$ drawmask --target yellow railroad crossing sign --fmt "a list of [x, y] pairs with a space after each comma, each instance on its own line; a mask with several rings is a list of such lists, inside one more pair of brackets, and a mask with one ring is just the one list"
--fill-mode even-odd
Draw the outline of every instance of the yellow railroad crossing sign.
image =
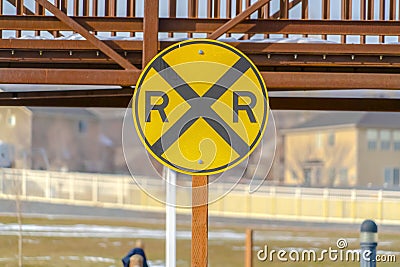
[[136, 129], [141, 140], [149, 153], [163, 165], [180, 172], [192, 175], [208, 175], [222, 172], [239, 164], [256, 148], [264, 133], [268, 119], [268, 99], [266, 87], [260, 73], [252, 62], [242, 52], [231, 46], [218, 41], [201, 39], [179, 42], [160, 52], [146, 67], [139, 78], [133, 97], [132, 108], [133, 118]]

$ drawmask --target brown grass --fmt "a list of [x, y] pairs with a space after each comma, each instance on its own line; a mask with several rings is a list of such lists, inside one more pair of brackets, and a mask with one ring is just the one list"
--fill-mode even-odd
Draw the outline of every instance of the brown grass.
[[[106, 238], [85, 238], [31, 237], [24, 237], [23, 251], [25, 257], [51, 256], [51, 260], [24, 260], [24, 266], [47, 267], [53, 266], [62, 267], [99, 267], [122, 266], [120, 259], [134, 246], [134, 240], [128, 238], [124, 239]], [[335, 249], [336, 241], [339, 237], [354, 240], [348, 243], [350, 249], [358, 249], [358, 241], [350, 238], [358, 238], [358, 233], [342, 231], [329, 231], [318, 229], [269, 229], [264, 227], [263, 229], [254, 231], [255, 241], [255, 251], [267, 244], [270, 249], [277, 249], [290, 247], [307, 249], [312, 248], [326, 249], [330, 246]], [[209, 240], [209, 266], [244, 266], [244, 241]], [[52, 225], [66, 225], [81, 224], [141, 227], [148, 229], [165, 229], [163, 224], [151, 224], [105, 220], [48, 219], [40, 218], [23, 218], [23, 224]], [[17, 241], [17, 236], [0, 236], [0, 258], [16, 258], [12, 261], [0, 261], [0, 266], [9, 267], [16, 267]], [[357, 263], [349, 263], [325, 261], [321, 263], [298, 263], [288, 262], [284, 263], [276, 261], [272, 262], [258, 262], [254, 250], [254, 266], [297, 266], [301, 267], [318, 266], [348, 266], [355, 267], [361, 265]], [[163, 260], [165, 256], [165, 244], [164, 237], [160, 235], [159, 239], [145, 239], [147, 257], [151, 260]], [[190, 240], [181, 240], [177, 239], [177, 266], [190, 266], [190, 253], [191, 245]], [[385, 241], [377, 248], [388, 251], [400, 251], [400, 233], [384, 233], [379, 236], [380, 241]], [[241, 227], [218, 226], [210, 225], [210, 232], [225, 229], [244, 234], [245, 229]], [[90, 256], [114, 259], [116, 263], [104, 262], [92, 262], [83, 257]], [[0, 222], [5, 224], [17, 222], [15, 217], [0, 217]], [[400, 255], [397, 255], [397, 263], [381, 263], [380, 266], [387, 267], [399, 266]], [[321, 237], [326, 239], [316, 242], [309, 242], [303, 237]], [[178, 225], [177, 230], [190, 230], [190, 225]], [[77, 256], [78, 261], [70, 258], [61, 258], [67, 256]]]

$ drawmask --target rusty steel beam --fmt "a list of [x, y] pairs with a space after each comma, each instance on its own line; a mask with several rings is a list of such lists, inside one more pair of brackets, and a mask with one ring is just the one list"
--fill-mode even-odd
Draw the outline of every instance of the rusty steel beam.
[[149, 63], [154, 56], [158, 53], [158, 28], [159, 20], [158, 16], [159, 6], [159, 0], [146, 0], [144, 4], [143, 32], [143, 51], [142, 68], [144, 69], [147, 63]]
[[138, 69], [127, 60], [121, 56], [110, 47], [97, 38], [81, 25], [68, 16], [63, 12], [52, 4], [46, 0], [34, 0], [37, 2], [58, 18], [60, 20], [67, 25], [73, 30], [80, 34], [101, 51], [105, 54], [111, 58], [122, 67], [128, 70], [133, 70]]
[[[298, 71], [341, 72], [345, 71], [348, 73], [360, 73], [364, 72], [371, 73], [400, 73], [400, 62], [398, 56], [385, 56], [382, 60], [377, 56], [367, 56], [361, 55], [356, 57], [356, 60], [352, 60], [351, 56], [345, 55], [326, 56], [325, 58], [318, 55], [310, 55], [270, 54], [268, 59], [265, 55], [255, 54], [249, 55], [249, 57], [258, 68], [267, 70], [273, 68], [282, 71]], [[23, 51], [16, 52], [18, 58], [11, 55], [9, 51], [0, 51], [0, 67], [19, 68], [42, 68], [55, 69], [59, 68], [64, 69], [118, 69], [118, 65], [106, 56], [102, 54], [97, 56], [92, 52], [79, 51], [75, 52], [71, 56], [66, 52], [50, 51], [42, 54]], [[128, 53], [126, 57], [129, 61], [137, 66], [141, 66], [142, 61], [142, 57], [141, 53]]]
[[210, 35], [207, 37], [210, 39], [216, 39], [231, 29], [244, 20], [253, 13], [262, 7], [269, 2], [271, 1], [269, 0], [260, 0], [255, 3], [240, 13], [234, 18], [230, 20], [223, 25], [217, 29]]
[[[249, 19], [241, 22], [227, 32], [232, 33], [259, 33], [282, 34], [326, 34], [333, 35], [337, 34], [354, 35], [399, 35], [398, 30], [400, 26], [400, 21], [360, 21], [350, 20], [346, 21], [334, 20], [281, 20], [259, 19]], [[143, 18], [105, 17], [70, 17], [78, 23], [84, 26], [86, 30], [95, 31], [138, 32], [143, 31]], [[188, 32], [211, 33], [222, 26], [229, 21], [228, 19], [180, 18], [159, 18], [159, 32]], [[62, 30], [72, 30], [54, 17], [46, 16], [13, 16], [5, 15], [0, 17], [0, 30]]]
[[348, 98], [306, 97], [270, 97], [270, 106], [272, 110], [305, 110], [328, 111], [365, 111], [394, 112], [400, 112], [400, 99], [365, 98]]
[[[324, 55], [355, 55], [354, 61], [357, 61], [357, 55], [386, 56], [398, 56], [399, 45], [395, 44], [387, 44], [383, 45], [377, 44], [324, 44], [318, 43], [314, 44], [306, 43], [268, 43], [236, 42], [229, 42], [229, 44], [237, 48], [247, 54], [266, 54], [271, 53], [294, 54], [319, 55], [322, 57]], [[11, 54], [14, 49], [14, 56], [18, 57], [18, 50], [33, 51], [32, 53], [39, 53], [36, 51], [43, 51], [43, 56], [45, 56], [45, 52], [54, 50], [67, 52], [77, 50], [87, 50], [98, 51], [90, 42], [79, 40], [37, 40], [15, 39], [0, 39], [0, 49], [7, 50]], [[130, 51], [141, 52], [143, 45], [142, 41], [137, 40], [131, 41], [103, 41], [110, 47], [119, 52]], [[158, 49], [161, 50], [175, 43], [174, 41], [160, 41]], [[93, 56], [98, 56], [94, 51]]]
[[104, 70], [82, 69], [51, 69], [15, 68], [17, 69], [9, 68], [0, 68], [0, 84], [55, 84], [78, 85], [111, 85], [130, 86], [135, 85], [141, 71], [139, 70]]
[[380, 73], [381, 74], [369, 73], [348, 73], [318, 72], [261, 72], [267, 86], [267, 89], [276, 91], [289, 90], [326, 90], [349, 89], [393, 89], [400, 90], [400, 74]]
[[[334, 68], [338, 70], [345, 68], [346, 72], [367, 72], [384, 73], [389, 71], [399, 73], [400, 71], [400, 65], [399, 56], [385, 55], [386, 56], [368, 55], [351, 55], [347, 54], [337, 55], [326, 55], [287, 53], [269, 53], [268, 55], [262, 54], [248, 54], [249, 58], [253, 61], [258, 68], [267, 67], [279, 67], [280, 69], [294, 67], [300, 67], [303, 69], [295, 71], [303, 71], [313, 67], [314, 71], [318, 71], [317, 68], [321, 71], [330, 72]], [[0, 49], [0, 67], [21, 68], [30, 68], [36, 67], [56, 69], [56, 68], [71, 69], [117, 69], [118, 65], [104, 54], [90, 50], [66, 51], [48, 50], [44, 52], [36, 51], [13, 50], [14, 54], [9, 51]], [[129, 61], [137, 66], [141, 66], [142, 62], [142, 53], [134, 51], [122, 53]]]
[[[126, 88], [124, 89], [110, 89], [88, 90], [41, 91], [23, 92], [4, 92], [0, 93], [0, 106], [36, 106], [59, 107], [112, 107], [127, 108], [130, 102], [133, 94], [133, 88]], [[346, 97], [342, 98], [328, 97], [278, 97], [270, 96], [269, 99], [270, 106], [272, 110], [311, 110], [352, 111], [370, 111], [393, 112], [400, 112], [400, 99], [376, 98], [350, 98]]]
[[[400, 74], [390, 73], [348, 73], [326, 72], [261, 72], [269, 91], [300, 90], [326, 90], [349, 89], [400, 89]], [[140, 74], [140, 70], [131, 70], [127, 71], [119, 70], [71, 69], [37, 69], [7, 68], [0, 68], [0, 83], [9, 84], [55, 84], [88, 85], [110, 85], [131, 86], [135, 84]]]

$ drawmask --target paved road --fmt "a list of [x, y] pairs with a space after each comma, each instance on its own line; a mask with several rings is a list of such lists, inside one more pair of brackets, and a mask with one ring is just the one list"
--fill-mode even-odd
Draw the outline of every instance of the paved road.
[[[24, 216], [54, 217], [67, 218], [86, 218], [122, 220], [126, 220], [147, 223], [165, 223], [165, 214], [159, 212], [141, 211], [137, 211], [121, 209], [80, 206], [35, 202], [22, 202], [22, 208]], [[359, 224], [321, 223], [306, 222], [292, 221], [283, 221], [263, 219], [258, 219], [238, 218], [210, 216], [209, 221], [210, 225], [215, 225], [238, 226], [256, 228], [289, 228], [287, 229], [306, 228], [339, 229], [350, 231], [359, 231]], [[0, 214], [10, 214], [15, 213], [15, 200], [0, 200]], [[191, 220], [190, 215], [177, 214], [177, 222], [180, 224], [190, 224]], [[397, 232], [400, 226], [392, 226], [384, 225], [379, 227], [379, 232]]]

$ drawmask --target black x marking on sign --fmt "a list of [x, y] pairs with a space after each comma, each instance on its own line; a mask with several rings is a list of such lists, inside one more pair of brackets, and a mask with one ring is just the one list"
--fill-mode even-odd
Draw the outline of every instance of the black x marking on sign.
[[153, 62], [152, 66], [167, 83], [191, 106], [187, 112], [174, 123], [174, 127], [169, 128], [150, 148], [159, 157], [189, 129], [198, 119], [202, 118], [222, 137], [224, 141], [238, 153], [241, 157], [246, 155], [251, 148], [221, 117], [210, 107], [252, 66], [245, 58], [241, 57], [203, 96], [199, 96], [175, 71], [166, 61], [159, 57]]

